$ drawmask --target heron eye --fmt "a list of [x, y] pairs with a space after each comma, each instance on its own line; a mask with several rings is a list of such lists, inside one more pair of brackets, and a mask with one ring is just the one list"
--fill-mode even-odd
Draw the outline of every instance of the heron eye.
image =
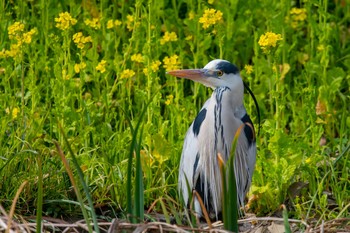
[[223, 75], [223, 71], [219, 70], [218, 69], [217, 74], [219, 77]]

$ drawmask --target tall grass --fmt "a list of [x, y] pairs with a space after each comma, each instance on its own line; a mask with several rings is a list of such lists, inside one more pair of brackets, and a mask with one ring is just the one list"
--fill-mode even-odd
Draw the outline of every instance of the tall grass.
[[[288, 207], [289, 217], [330, 219], [349, 216], [350, 189], [349, 176], [349, 151], [350, 119], [349, 115], [350, 55], [349, 37], [350, 5], [347, 1], [312, 0], [308, 1], [183, 1], [81, 1], [1, 1], [0, 6], [0, 174], [0, 202], [8, 211], [22, 182], [28, 182], [16, 203], [16, 213], [30, 215], [39, 212], [42, 198], [42, 214], [57, 217], [81, 216], [81, 211], [68, 202], [58, 202], [54, 200], [78, 200], [52, 141], [57, 140], [64, 153], [69, 155], [69, 144], [86, 179], [98, 215], [126, 217], [127, 193], [126, 185], [130, 144], [133, 140], [131, 127], [137, 124], [142, 110], [155, 94], [145, 113], [142, 138], [139, 138], [140, 160], [143, 171], [144, 207], [148, 208], [155, 200], [163, 200], [154, 205], [154, 211], [173, 213], [175, 208], [182, 209], [172, 201], [177, 199], [177, 173], [184, 136], [188, 127], [212, 91], [200, 85], [165, 76], [166, 67], [189, 68], [202, 67], [213, 58], [221, 58], [231, 61], [240, 67], [242, 77], [250, 86], [259, 102], [263, 119], [261, 131], [257, 140], [258, 156], [251, 192], [250, 210], [258, 215], [273, 214], [284, 203], [293, 203]], [[22, 43], [19, 50], [14, 47], [18, 42], [16, 36], [10, 37], [9, 27], [16, 22], [24, 23], [23, 31], [16, 32], [21, 36], [32, 29], [36, 29], [29, 43]], [[269, 31], [280, 34], [283, 39], [266, 54], [258, 43], [260, 36]], [[209, 7], [223, 12], [223, 19], [205, 29], [199, 20]], [[55, 19], [63, 12], [68, 12], [77, 22], [66, 30], [56, 27]], [[72, 36], [79, 32], [92, 39], [79, 48]], [[255, 123], [257, 119], [253, 100], [245, 98], [247, 109]], [[166, 32], [175, 32], [175, 39], [161, 43]], [[304, 188], [297, 192], [290, 189], [297, 182], [305, 183]], [[294, 8], [305, 9], [305, 17], [298, 18]], [[177, 64], [165, 64], [172, 55], [178, 55]], [[67, 135], [68, 144], [64, 142], [64, 136], [57, 127], [58, 121]], [[84, 23], [98, 17], [97, 25]], [[248, 72], [244, 65], [253, 65], [253, 72]], [[79, 175], [76, 166], [72, 173]], [[142, 59], [138, 59], [134, 54], [141, 54]], [[74, 158], [67, 156], [68, 162]]]

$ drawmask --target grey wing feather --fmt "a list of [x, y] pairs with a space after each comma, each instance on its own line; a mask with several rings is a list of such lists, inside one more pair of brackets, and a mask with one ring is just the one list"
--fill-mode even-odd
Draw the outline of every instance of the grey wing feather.
[[[198, 139], [197, 137], [200, 130], [201, 124], [205, 121], [206, 107], [208, 104], [208, 100], [204, 105], [196, 118], [192, 123], [187, 132], [186, 135], [183, 147], [180, 164], [179, 181], [178, 180], [179, 189], [180, 193], [181, 193], [186, 205], [188, 205], [189, 192], [192, 192], [192, 190], [196, 185], [199, 174], [196, 170], [200, 161], [200, 156], [198, 146]], [[189, 188], [187, 185], [188, 182]]]

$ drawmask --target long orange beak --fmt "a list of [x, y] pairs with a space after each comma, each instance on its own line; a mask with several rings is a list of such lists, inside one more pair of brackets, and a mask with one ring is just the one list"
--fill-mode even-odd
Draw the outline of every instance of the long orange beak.
[[194, 81], [198, 81], [203, 78], [206, 77], [206, 70], [202, 69], [186, 69], [182, 70], [179, 70], [169, 71], [166, 73], [177, 77], [189, 79]]

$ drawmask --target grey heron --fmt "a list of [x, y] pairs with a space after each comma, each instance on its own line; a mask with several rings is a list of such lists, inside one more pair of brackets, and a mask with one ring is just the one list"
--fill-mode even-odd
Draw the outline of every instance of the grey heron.
[[[245, 85], [240, 76], [238, 68], [226, 60], [217, 59], [211, 61], [202, 69], [189, 69], [169, 71], [168, 74], [178, 77], [193, 80], [213, 89], [211, 97], [207, 100], [188, 130], [184, 142], [181, 158], [179, 172], [179, 190], [187, 207], [189, 204], [189, 192], [196, 190], [199, 194], [210, 216], [218, 218], [222, 210], [222, 193], [221, 189], [222, 184], [220, 170], [217, 157], [219, 153], [225, 162], [229, 159], [233, 139], [239, 127], [244, 123], [244, 129], [238, 139], [235, 154], [234, 168], [235, 172], [238, 198], [238, 206], [243, 207], [245, 196], [250, 187], [256, 161], [256, 139], [254, 126], [244, 106], [243, 100], [244, 88], [246, 88], [252, 96], [256, 105], [258, 112], [258, 117], [260, 118], [259, 109], [255, 98], [251, 90]], [[193, 195], [194, 201], [194, 209], [197, 214], [202, 215], [202, 211], [197, 197]]]

